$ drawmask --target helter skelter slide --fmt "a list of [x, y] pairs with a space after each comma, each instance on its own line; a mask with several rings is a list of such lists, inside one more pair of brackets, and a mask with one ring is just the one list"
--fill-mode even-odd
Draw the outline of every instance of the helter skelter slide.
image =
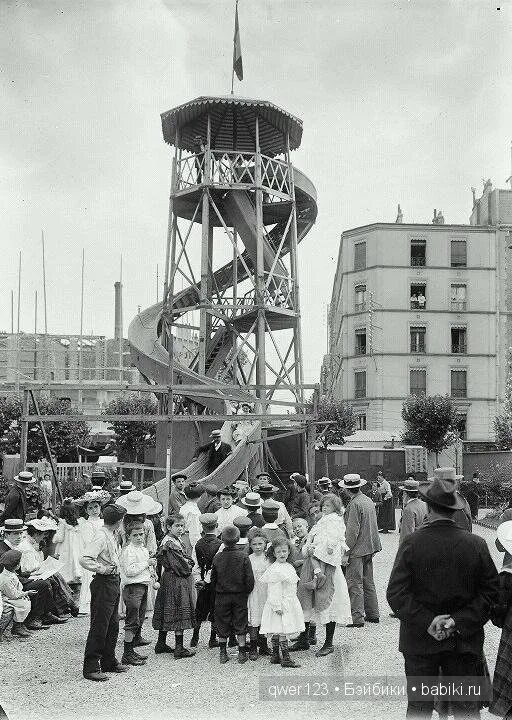
[[[235, 415], [233, 421], [222, 424], [222, 438], [233, 445], [233, 453], [209, 476], [204, 455], [185, 469], [188, 479], [203, 479], [221, 488], [233, 482], [259, 453], [262, 428], [272, 427], [272, 413], [294, 412], [304, 400], [300, 308], [297, 262], [297, 246], [313, 226], [317, 214], [316, 191], [311, 181], [291, 164], [290, 152], [298, 148], [302, 137], [302, 121], [270, 102], [231, 97], [201, 97], [161, 114], [164, 141], [174, 147], [169, 214], [169, 237], [164, 300], [137, 314], [128, 329], [133, 361], [148, 382], [167, 386], [172, 368], [172, 382], [188, 388], [175, 396], [175, 413], [192, 402], [199, 424], [203, 413], [225, 415], [247, 402], [258, 414], [267, 416], [263, 422]], [[176, 327], [193, 327], [190, 318], [199, 315], [199, 348], [189, 365], [182, 362], [183, 341], [176, 337]], [[166, 499], [169, 484], [162, 480], [146, 491]], [[214, 271], [214, 253], [224, 257], [224, 264]], [[187, 283], [183, 290], [175, 290], [178, 276]], [[168, 350], [172, 333], [173, 360], [170, 365]]]

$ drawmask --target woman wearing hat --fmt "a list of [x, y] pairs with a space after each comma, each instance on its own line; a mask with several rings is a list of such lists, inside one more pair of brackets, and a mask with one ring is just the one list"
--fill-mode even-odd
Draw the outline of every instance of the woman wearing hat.
[[[110, 499], [110, 495], [104, 491], [100, 490], [98, 491], [89, 491], [75, 501], [82, 509], [82, 516], [78, 518], [80, 550], [80, 556], [82, 556], [85, 549], [93, 540], [97, 536], [98, 532], [103, 525], [103, 520], [101, 516], [102, 507], [106, 505]], [[79, 613], [88, 615], [90, 611], [90, 585], [92, 580], [93, 574], [82, 566], [81, 583], [79, 602]]]

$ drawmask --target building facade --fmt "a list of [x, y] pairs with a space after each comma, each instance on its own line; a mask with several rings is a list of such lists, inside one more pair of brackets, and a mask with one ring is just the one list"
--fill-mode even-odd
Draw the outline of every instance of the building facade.
[[470, 440], [487, 440], [493, 437], [493, 422], [503, 400], [508, 349], [512, 344], [511, 248], [512, 190], [493, 190], [489, 180], [480, 199], [474, 199], [470, 225], [379, 223], [348, 230], [342, 234], [329, 314], [329, 349], [322, 368], [322, 384], [324, 391], [344, 400], [353, 407], [358, 429], [400, 432], [403, 426], [401, 411], [404, 400], [409, 394], [448, 395], [454, 399], [460, 418], [460, 431], [463, 438]]

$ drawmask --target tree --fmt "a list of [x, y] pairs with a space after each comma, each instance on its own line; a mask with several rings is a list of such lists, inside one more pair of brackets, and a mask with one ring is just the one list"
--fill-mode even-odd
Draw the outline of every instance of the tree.
[[419, 445], [436, 454], [436, 464], [438, 464], [438, 454], [455, 442], [458, 420], [454, 404], [450, 397], [437, 395], [432, 396], [412, 395], [407, 398], [403, 404], [402, 415], [406, 427], [402, 435], [402, 441], [408, 444]]
[[507, 376], [505, 392], [505, 401], [504, 401], [501, 414], [494, 418], [494, 426], [496, 443], [499, 449], [504, 450], [508, 450], [512, 449], [512, 349], [509, 348], [507, 360]]
[[[142, 462], [144, 449], [155, 445], [156, 423], [143, 421], [115, 421], [108, 426], [116, 433], [118, 452], [118, 460], [122, 462]], [[108, 415], [134, 415], [157, 414], [158, 406], [155, 400], [146, 394], [142, 398], [134, 393], [113, 399], [104, 409], [103, 414]]]
[[[317, 406], [318, 416], [318, 421], [333, 421], [329, 426], [319, 426], [319, 431], [320, 435], [318, 440], [321, 444], [322, 471], [324, 475], [328, 474], [327, 450], [329, 445], [341, 445], [345, 443], [345, 437], [354, 433], [355, 429], [355, 419], [353, 415], [352, 408], [340, 400], [336, 400], [330, 396], [323, 395], [319, 397]], [[313, 398], [306, 404], [306, 411], [309, 413], [313, 411]]]
[[[63, 461], [69, 456], [76, 457], [76, 446], [83, 443], [89, 432], [86, 422], [82, 420], [70, 420], [66, 421], [45, 423], [45, 428], [52, 455], [59, 461]], [[10, 400], [6, 399], [0, 399], [0, 432], [2, 436], [3, 449], [6, 454], [20, 453], [22, 404], [18, 398]], [[47, 457], [47, 451], [40, 425], [30, 422], [29, 427], [27, 451], [27, 461], [34, 462], [43, 457]], [[73, 414], [81, 414], [66, 401], [59, 398], [41, 396], [38, 400], [40, 415]]]

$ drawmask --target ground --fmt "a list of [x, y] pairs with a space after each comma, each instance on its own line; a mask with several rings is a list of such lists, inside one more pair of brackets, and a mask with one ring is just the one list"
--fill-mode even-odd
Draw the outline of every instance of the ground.
[[[374, 561], [375, 577], [381, 608], [381, 624], [368, 624], [362, 629], [337, 628], [335, 638], [336, 652], [326, 658], [316, 659], [313, 651], [295, 653], [295, 658], [303, 666], [295, 671], [269, 665], [268, 657], [241, 665], [236, 662], [235, 650], [231, 650], [231, 662], [221, 666], [218, 662], [218, 651], [206, 649], [207, 629], [203, 630], [197, 656], [176, 662], [172, 656], [154, 655], [150, 647], [148, 663], [141, 668], [131, 668], [128, 674], [114, 676], [106, 683], [89, 683], [81, 677], [82, 655], [88, 628], [88, 618], [82, 617], [70, 621], [65, 625], [38, 632], [31, 641], [11, 640], [0, 645], [1, 667], [0, 701], [10, 720], [25, 720], [110, 718], [148, 720], [159, 717], [201, 720], [216, 718], [251, 720], [279, 715], [280, 720], [304, 720], [321, 716], [326, 719], [366, 720], [404, 717], [405, 707], [403, 700], [375, 699], [362, 701], [332, 700], [343, 676], [371, 679], [384, 676], [400, 679], [403, 675], [402, 657], [398, 651], [398, 621], [389, 617], [389, 608], [385, 599], [385, 590], [398, 543], [397, 533], [381, 535], [383, 548]], [[284, 683], [301, 685], [301, 697], [294, 700], [266, 701], [259, 698], [260, 683]], [[486, 628], [486, 654], [491, 672], [495, 663], [500, 631], [489, 623]], [[494, 548], [495, 531], [475, 526], [475, 531], [486, 539], [497, 564], [501, 558]], [[323, 693], [323, 680], [328, 682], [329, 698], [316, 701], [303, 700], [309, 684], [309, 693]], [[156, 636], [148, 619], [144, 633], [152, 640]], [[493, 717], [484, 711], [483, 718]]]

